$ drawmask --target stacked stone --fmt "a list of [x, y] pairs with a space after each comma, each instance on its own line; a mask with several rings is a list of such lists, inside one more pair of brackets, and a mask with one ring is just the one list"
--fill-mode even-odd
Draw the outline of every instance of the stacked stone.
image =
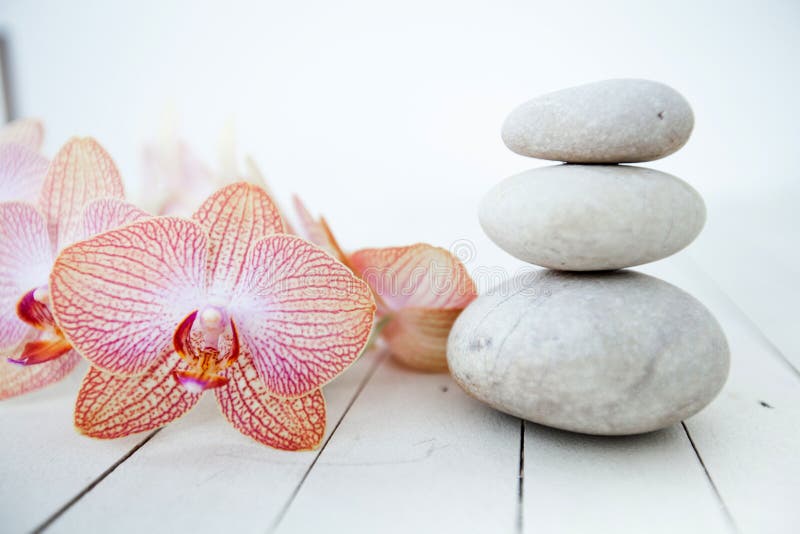
[[642, 167], [618, 164], [651, 161], [671, 154], [686, 144], [693, 127], [693, 113], [687, 101], [672, 88], [654, 81], [626, 79], [604, 81], [555, 92], [526, 102], [509, 115], [501, 131], [506, 146], [521, 155], [567, 163], [533, 169], [508, 178], [492, 189], [482, 201], [479, 215], [482, 228], [495, 243], [516, 258], [553, 270], [531, 271], [503, 283], [469, 305], [456, 322], [448, 340], [448, 363], [455, 380], [470, 394], [500, 410], [542, 424], [573, 431], [605, 435], [633, 434], [664, 428], [698, 412], [716, 396], [728, 376], [729, 348], [719, 324], [703, 305], [686, 292], [656, 278], [625, 269], [670, 256], [693, 242], [705, 223], [705, 205], [699, 194], [684, 181], [665, 173]]

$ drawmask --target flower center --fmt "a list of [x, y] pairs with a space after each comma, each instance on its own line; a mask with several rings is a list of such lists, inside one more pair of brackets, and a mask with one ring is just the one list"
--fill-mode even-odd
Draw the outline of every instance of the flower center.
[[23, 322], [40, 331], [34, 340], [25, 343], [18, 357], [9, 357], [7, 361], [20, 365], [32, 365], [51, 361], [63, 355], [72, 349], [71, 345], [67, 342], [62, 333], [55, 323], [50, 307], [49, 286], [43, 285], [28, 292], [21, 298], [17, 305], [17, 315]]
[[196, 393], [225, 385], [229, 380], [220, 373], [232, 364], [239, 355], [238, 333], [234, 322], [225, 309], [217, 306], [207, 306], [191, 313], [178, 326], [173, 337], [173, 342], [176, 353], [188, 363], [190, 369], [174, 371], [175, 377], [187, 390]]

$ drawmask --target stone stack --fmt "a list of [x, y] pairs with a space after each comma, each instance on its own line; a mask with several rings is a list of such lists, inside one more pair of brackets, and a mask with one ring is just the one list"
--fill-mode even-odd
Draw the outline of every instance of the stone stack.
[[665, 173], [642, 167], [618, 164], [651, 161], [671, 154], [686, 144], [693, 127], [693, 113], [687, 101], [671, 87], [652, 81], [628, 79], [599, 82], [547, 94], [521, 105], [510, 114], [501, 130], [505, 145], [518, 154], [567, 163], [533, 169], [508, 178], [492, 189], [482, 201], [479, 217], [483, 229], [496, 244], [517, 258], [552, 270], [537, 270], [512, 278], [470, 304], [455, 323], [448, 341], [448, 364], [455, 379], [468, 393], [500, 410], [542, 424], [573, 431], [605, 435], [635, 434], [666, 427], [698, 412], [716, 396], [728, 376], [729, 348], [720, 326], [708, 310], [689, 294], [656, 278], [624, 269], [668, 257], [693, 242], [705, 223], [705, 205], [699, 194], [684, 181]]

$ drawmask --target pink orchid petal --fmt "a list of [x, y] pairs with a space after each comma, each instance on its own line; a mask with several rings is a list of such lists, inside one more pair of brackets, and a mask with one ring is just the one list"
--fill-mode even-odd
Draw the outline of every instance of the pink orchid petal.
[[349, 264], [359, 276], [366, 281], [391, 311], [396, 311], [406, 308], [429, 308], [450, 309], [463, 308], [477, 296], [475, 285], [462, 263], [449, 252], [444, 249], [425, 244], [418, 244], [410, 246], [359, 250], [349, 256]]
[[11, 122], [0, 128], [0, 144], [9, 143], [16, 143], [24, 145], [35, 151], [39, 151], [43, 142], [44, 134], [44, 129], [40, 120], [28, 118], [23, 118]]
[[74, 347], [95, 365], [111, 373], [134, 374], [146, 371], [165, 350], [171, 350], [173, 332], [182, 319], [201, 304], [208, 241], [201, 228], [193, 222], [179, 218], [159, 217], [139, 222], [101, 234], [66, 248], [56, 261], [50, 281], [50, 289], [55, 317], [64, 334]]
[[293, 204], [301, 229], [302, 237], [325, 250], [335, 258], [343, 263], [347, 264], [347, 257], [332, 233], [324, 218], [314, 219], [314, 218], [299, 197], [295, 195], [293, 198]]
[[248, 256], [244, 268], [247, 276], [237, 290], [237, 296], [230, 304], [230, 315], [236, 320], [243, 345], [251, 351], [256, 368], [269, 391], [280, 397], [295, 397], [308, 394], [332, 379], [356, 359], [367, 342], [373, 322], [375, 306], [370, 289], [346, 267], [322, 250], [299, 238], [283, 234], [267, 237], [257, 243]]
[[48, 362], [30, 366], [22, 366], [8, 362], [3, 359], [0, 363], [0, 400], [20, 395], [43, 387], [58, 381], [65, 377], [80, 361], [82, 357], [74, 351], [70, 351], [64, 355]]
[[74, 416], [77, 429], [84, 434], [95, 438], [110, 439], [159, 428], [188, 412], [200, 400], [200, 395], [188, 392], [172, 375], [182, 362], [179, 356], [171, 354], [153, 363], [152, 367], [141, 375], [129, 377], [110, 374], [92, 366], [83, 380], [77, 399]]
[[388, 345], [393, 357], [402, 364], [417, 370], [429, 372], [443, 372], [448, 369], [446, 357], [446, 347], [449, 334], [453, 324], [463, 309], [406, 308], [394, 314], [391, 319], [381, 333]]
[[212, 195], [194, 214], [193, 219], [201, 225], [209, 237], [209, 251], [207, 263], [207, 279], [210, 285], [209, 292], [213, 295], [229, 295], [245, 274], [244, 269], [245, 259], [248, 252], [259, 239], [274, 234], [283, 232], [282, 220], [277, 208], [263, 189], [245, 182], [239, 182], [222, 188]]
[[24, 296], [32, 290], [47, 283], [52, 263], [51, 248], [44, 217], [31, 205], [18, 202], [0, 203], [0, 353], [13, 349], [23, 340], [30, 327], [20, 319], [17, 313], [17, 305]]
[[73, 138], [64, 145], [54, 158], [47, 173], [40, 200], [41, 208], [48, 222], [48, 230], [57, 251], [83, 237], [83, 210], [90, 201], [105, 197], [122, 198], [124, 194], [122, 182], [116, 166], [110, 156], [97, 141], [91, 138]]
[[326, 420], [326, 411], [325, 402], [321, 390], [315, 390], [306, 396], [290, 399], [285, 399], [272, 396], [259, 377], [249, 354], [242, 353], [240, 358], [227, 370], [229, 381], [226, 386], [215, 389], [215, 393], [225, 416], [237, 430], [261, 443], [277, 449], [290, 450], [311, 450], [319, 445], [324, 435]]
[[112, 198], [106, 198], [93, 201], [86, 205], [83, 213], [84, 231], [84, 237], [89, 237], [138, 221], [151, 217], [148, 213], [129, 203], [123, 200]]
[[0, 202], [13, 201], [21, 201], [36, 203], [39, 197], [49, 163], [47, 159], [31, 148], [17, 143], [0, 144]]

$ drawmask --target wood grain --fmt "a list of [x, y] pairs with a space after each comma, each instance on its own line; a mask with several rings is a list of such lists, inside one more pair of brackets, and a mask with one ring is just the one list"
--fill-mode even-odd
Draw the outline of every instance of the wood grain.
[[147, 437], [141, 434], [114, 441], [100, 441], [82, 436], [73, 429], [72, 410], [80, 379], [85, 371], [85, 364], [61, 382], [39, 391], [0, 402], [0, 417], [3, 427], [0, 440], [0, 531], [12, 533], [29, 531], [38, 526]]
[[[320, 451], [288, 452], [270, 449], [236, 432], [221, 415], [213, 397], [206, 394], [197, 407], [185, 417], [163, 429], [144, 447], [53, 524], [52, 532], [88, 531], [125, 533], [158, 532], [264, 532], [280, 513]], [[334, 428], [380, 355], [371, 352], [360, 359], [348, 372], [325, 389], [328, 406], [328, 436]]]
[[[323, 528], [330, 532], [574, 532], [791, 533], [800, 520], [796, 499], [800, 478], [800, 381], [793, 369], [740, 307], [686, 253], [641, 269], [689, 291], [713, 311], [728, 336], [732, 353], [731, 377], [719, 397], [703, 412], [662, 432], [627, 438], [599, 438], [566, 433], [526, 423], [522, 442], [520, 421], [491, 410], [463, 393], [446, 375], [413, 373], [372, 352], [326, 389], [330, 416], [324, 450], [305, 453], [283, 453], [265, 448], [232, 430], [209, 397], [192, 413], [163, 430], [133, 454], [126, 457], [147, 436], [141, 435], [114, 441], [94, 441], [75, 434], [71, 424], [72, 402], [80, 373], [49, 389], [0, 404], [6, 432], [0, 437], [0, 514], [4, 533], [30, 531], [67, 504], [68, 508], [47, 531], [220, 531], [296, 533]], [[524, 479], [520, 479], [520, 445], [524, 445]]]
[[320, 457], [276, 531], [281, 534], [315, 532], [457, 532], [462, 533], [511, 532], [516, 524], [520, 435], [519, 420], [495, 411], [469, 397], [445, 374], [420, 374], [401, 367], [390, 359], [377, 371]]

